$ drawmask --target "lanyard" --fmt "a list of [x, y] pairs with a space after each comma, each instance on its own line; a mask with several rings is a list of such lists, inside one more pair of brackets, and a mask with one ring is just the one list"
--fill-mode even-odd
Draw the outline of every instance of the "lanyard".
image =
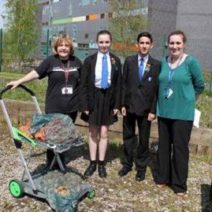
[[[175, 72], [173, 67], [172, 69], [169, 64], [168, 62], [169, 71], [168, 80], [168, 87], [171, 88], [172, 86], [173, 78]], [[180, 64], [182, 59], [182, 56], [181, 56], [178, 62], [176, 68], [175, 66], [175, 70]]]
[[169, 69], [168, 82], [168, 87], [171, 88], [172, 86], [172, 82], [174, 74], [174, 70], [170, 68], [170, 67], [169, 65]]
[[70, 62], [70, 61], [67, 62], [67, 66], [66, 68], [62, 62], [62, 67], [60, 68], [64, 70], [65, 81], [65, 84], [67, 87], [69, 76]]

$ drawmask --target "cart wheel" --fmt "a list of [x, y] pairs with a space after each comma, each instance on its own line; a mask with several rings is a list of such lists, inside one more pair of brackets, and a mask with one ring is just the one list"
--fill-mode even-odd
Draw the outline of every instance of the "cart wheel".
[[88, 192], [87, 196], [89, 199], [93, 199], [95, 196], [96, 195], [95, 190], [91, 190], [93, 191]]
[[9, 184], [9, 191], [12, 196], [16, 198], [19, 198], [23, 196], [24, 192], [22, 182], [18, 180], [11, 180]]

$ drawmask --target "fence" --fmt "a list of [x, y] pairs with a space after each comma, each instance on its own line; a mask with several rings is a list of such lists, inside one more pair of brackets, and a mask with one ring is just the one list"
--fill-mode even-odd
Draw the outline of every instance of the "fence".
[[[24, 72], [24, 73], [29, 71], [36, 67], [45, 57], [51, 54], [51, 40], [53, 36], [50, 35], [49, 30], [46, 31], [46, 35], [44, 37], [45, 41], [41, 42], [41, 43], [42, 44], [38, 45], [38, 49], [35, 50], [33, 58], [23, 62], [19, 64], [11, 59], [11, 55], [6, 54], [4, 51], [4, 46], [5, 48], [4, 41], [4, 36], [3, 29], [0, 29], [0, 72], [4, 71], [9, 72]], [[97, 49], [85, 47], [87, 48], [75, 48], [75, 55], [81, 59], [83, 61], [89, 54], [93, 53]], [[206, 91], [208, 95], [212, 96], [212, 67], [211, 70], [206, 70], [204, 71], [206, 84]], [[163, 57], [167, 53], [166, 36], [164, 35], [162, 41], [161, 40], [162, 52]], [[122, 58], [122, 63], [124, 59], [125, 58]]]

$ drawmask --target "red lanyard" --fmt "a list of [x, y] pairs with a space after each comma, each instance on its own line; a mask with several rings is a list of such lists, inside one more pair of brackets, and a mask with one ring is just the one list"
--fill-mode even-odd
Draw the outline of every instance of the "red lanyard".
[[66, 68], [62, 62], [62, 67], [60, 67], [64, 70], [65, 82], [66, 87], [68, 82], [69, 77], [70, 63], [70, 61], [67, 62], [67, 66]]

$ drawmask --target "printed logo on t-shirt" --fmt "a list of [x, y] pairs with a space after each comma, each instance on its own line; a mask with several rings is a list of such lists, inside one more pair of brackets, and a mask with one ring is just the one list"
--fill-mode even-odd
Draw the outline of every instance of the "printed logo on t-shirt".
[[67, 72], [73, 72], [78, 71], [78, 67], [72, 67], [65, 69], [65, 70], [60, 67], [53, 67], [52, 71], [57, 72], [62, 72], [66, 71]]

